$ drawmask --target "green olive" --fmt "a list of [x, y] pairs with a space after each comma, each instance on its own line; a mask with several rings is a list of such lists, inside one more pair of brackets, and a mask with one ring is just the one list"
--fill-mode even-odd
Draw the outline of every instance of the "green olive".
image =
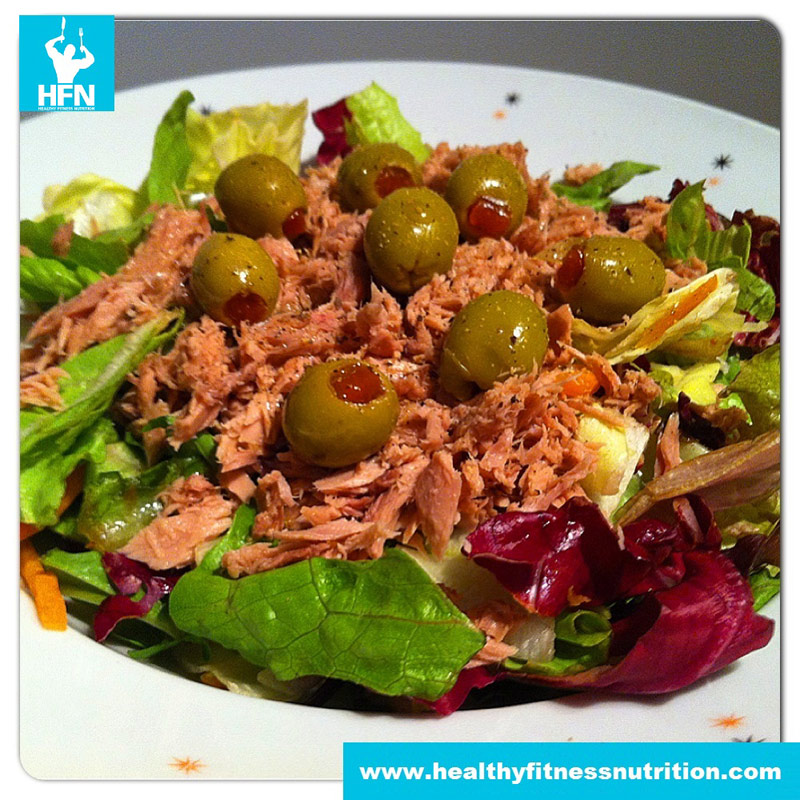
[[564, 254], [555, 275], [555, 286], [576, 315], [591, 321], [604, 324], [618, 323], [626, 316], [634, 313], [645, 304], [661, 294], [666, 278], [665, 268], [659, 257], [642, 242], [628, 237], [594, 236], [574, 243]]
[[435, 274], [447, 272], [451, 267], [458, 240], [458, 226], [454, 213], [441, 196], [426, 188], [402, 188], [393, 192], [374, 209], [365, 230], [364, 248], [367, 261], [374, 276], [390, 290], [404, 294], [410, 294], [430, 280]]
[[344, 159], [338, 171], [337, 182], [340, 200], [346, 209], [362, 212], [377, 206], [381, 200], [399, 188], [418, 186], [422, 185], [422, 176], [416, 161], [410, 153], [398, 145], [391, 143], [380, 143], [362, 146], [356, 149]]
[[440, 383], [445, 390], [460, 400], [467, 400], [474, 394], [476, 385], [481, 390], [489, 389], [495, 383], [516, 374], [537, 373], [543, 361], [548, 345], [548, 334], [545, 314], [533, 300], [514, 291], [501, 290], [479, 296], [468, 304], [455, 317], [445, 340], [440, 365]]
[[396, 424], [399, 412], [398, 399], [390, 379], [364, 362], [354, 359], [340, 359], [308, 367], [288, 397], [283, 411], [283, 431], [292, 449], [301, 459], [319, 466], [337, 468], [358, 462], [379, 450], [388, 439]]
[[496, 238], [507, 237], [520, 225], [528, 203], [527, 187], [519, 170], [507, 159], [497, 154], [479, 154], [463, 160], [449, 178], [444, 197], [455, 211], [461, 233], [467, 239], [478, 239], [484, 237]]
[[231, 233], [214, 233], [199, 249], [194, 260], [190, 282], [195, 297], [206, 313], [215, 319], [228, 325], [237, 326], [243, 322], [257, 323], [266, 319], [274, 311], [280, 288], [280, 282], [275, 265], [271, 258], [257, 242], [245, 236]]
[[268, 234], [276, 238], [286, 237], [292, 241], [305, 232], [305, 213], [308, 206], [305, 191], [299, 179], [290, 168], [278, 158], [262, 154], [252, 154], [243, 157], [232, 163], [221, 172], [215, 184], [215, 195], [230, 229], [253, 238], [259, 238]]

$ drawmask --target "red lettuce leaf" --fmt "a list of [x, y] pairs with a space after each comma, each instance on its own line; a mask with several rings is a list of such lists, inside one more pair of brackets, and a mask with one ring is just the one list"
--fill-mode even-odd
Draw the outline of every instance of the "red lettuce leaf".
[[352, 149], [347, 140], [345, 126], [345, 121], [352, 118], [352, 114], [346, 104], [346, 97], [331, 105], [312, 112], [311, 117], [314, 124], [323, 133], [323, 140], [317, 152], [317, 162], [324, 165], [331, 162], [335, 157], [347, 155]]
[[[575, 675], [555, 677], [535, 676], [536, 681], [566, 689], [600, 689], [613, 692], [645, 694], [675, 691], [719, 670], [746, 654], [767, 645], [773, 633], [774, 622], [753, 612], [751, 588], [731, 561], [719, 551], [694, 551], [683, 554], [686, 570], [684, 580], [673, 587], [646, 595], [634, 613], [613, 629], [618, 651], [620, 639], [636, 640], [629, 651], [616, 665], [597, 667]], [[648, 629], [637, 637], [642, 628]]]
[[700, 497], [683, 498], [677, 511], [678, 521], [674, 524], [652, 519], [639, 520], [623, 528], [623, 548], [616, 533], [598, 507], [584, 498], [572, 498], [560, 508], [544, 512], [515, 512], [499, 514], [481, 525], [467, 537], [463, 552], [481, 566], [491, 571], [502, 585], [525, 607], [544, 616], [556, 616], [568, 607], [586, 604], [602, 604], [648, 591], [672, 586], [683, 578], [684, 568], [681, 554], [697, 547], [719, 547], [720, 536], [712, 514]]
[[[119, 553], [104, 553], [101, 560], [109, 578], [120, 593], [106, 598], [100, 605], [93, 622], [95, 639], [100, 642], [104, 641], [122, 619], [143, 617], [150, 611], [158, 600], [169, 594], [185, 570], [174, 570], [154, 572], [147, 565], [129, 558]], [[136, 601], [131, 597], [144, 588], [144, 595]]]
[[464, 554], [489, 571], [528, 609], [545, 616], [556, 616], [567, 607], [585, 603], [602, 604], [620, 595], [620, 580], [629, 557], [620, 547], [615, 533], [597, 506], [582, 498], [572, 498], [560, 508], [544, 512], [512, 512], [497, 515], [482, 524], [468, 536], [463, 549]]

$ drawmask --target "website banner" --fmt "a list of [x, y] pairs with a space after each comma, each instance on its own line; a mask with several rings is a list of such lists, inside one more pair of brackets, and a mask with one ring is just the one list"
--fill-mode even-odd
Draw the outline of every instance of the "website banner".
[[763, 789], [772, 800], [800, 798], [800, 746], [796, 743], [757, 743], [745, 748], [733, 743], [422, 743], [344, 743], [344, 800], [405, 798], [447, 800], [482, 800], [496, 791], [509, 800], [516, 798], [557, 797], [561, 800], [585, 800], [589, 791], [593, 800], [639, 798], [646, 796], [647, 800], [707, 798], [709, 793], [724, 792], [725, 799], [752, 798]]

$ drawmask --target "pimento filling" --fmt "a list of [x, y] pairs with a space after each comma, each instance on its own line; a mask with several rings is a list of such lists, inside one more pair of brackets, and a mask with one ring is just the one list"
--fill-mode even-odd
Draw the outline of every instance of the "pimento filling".
[[367, 366], [363, 364], [354, 364], [335, 370], [330, 379], [331, 386], [338, 399], [345, 401], [360, 404], [368, 404], [384, 394], [385, 390], [378, 375]]
[[225, 315], [236, 325], [246, 322], [253, 324], [264, 321], [269, 315], [269, 309], [265, 300], [258, 294], [251, 292], [239, 292], [227, 300], [223, 308]]
[[469, 207], [467, 213], [467, 221], [471, 229], [479, 236], [498, 238], [506, 233], [511, 222], [512, 214], [509, 207], [505, 202], [486, 196], [480, 196]]
[[379, 197], [384, 198], [396, 190], [402, 188], [411, 187], [415, 186], [413, 178], [409, 172], [402, 167], [390, 165], [383, 168], [376, 178], [374, 183], [375, 189]]

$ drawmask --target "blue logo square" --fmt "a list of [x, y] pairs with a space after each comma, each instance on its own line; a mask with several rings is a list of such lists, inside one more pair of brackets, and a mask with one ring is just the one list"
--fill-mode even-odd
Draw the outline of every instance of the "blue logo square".
[[115, 82], [114, 61], [114, 17], [110, 15], [53, 16], [47, 15], [21, 15], [19, 42], [20, 65], [19, 74], [19, 99], [21, 111], [113, 111]]

